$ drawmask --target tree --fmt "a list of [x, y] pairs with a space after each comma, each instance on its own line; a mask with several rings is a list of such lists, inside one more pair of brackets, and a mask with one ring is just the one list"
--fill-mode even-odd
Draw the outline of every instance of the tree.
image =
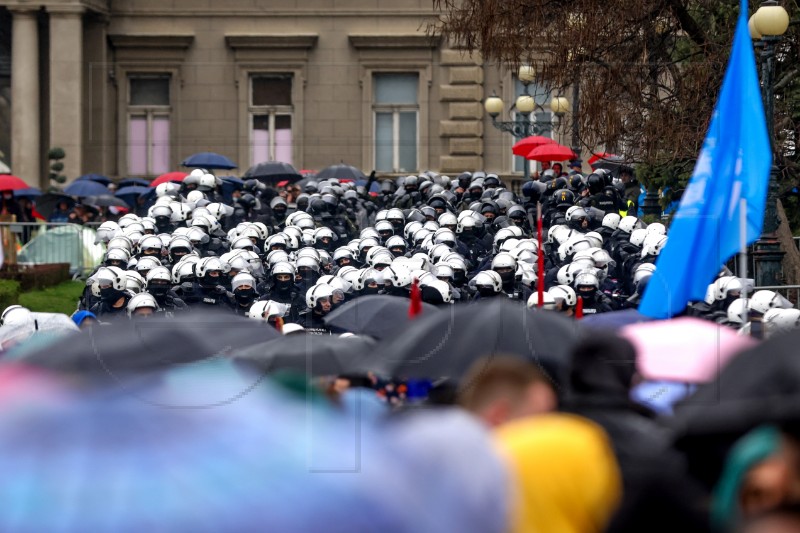
[[[566, 93], [573, 83], [579, 83], [580, 111], [578, 117], [581, 144], [589, 150], [604, 146], [654, 170], [652, 185], [662, 185], [678, 176], [685, 180], [701, 147], [726, 66], [739, 9], [738, 0], [486, 0], [432, 0], [440, 16], [429, 27], [429, 32], [442, 35], [456, 45], [513, 68], [526, 63], [536, 64], [541, 83], [554, 91]], [[789, 155], [799, 163], [797, 151], [787, 149], [800, 134], [800, 87], [796, 62], [799, 56], [800, 31], [793, 23], [780, 45], [775, 86], [777, 98], [775, 128], [781, 158]], [[800, 13], [795, 0], [784, 4], [791, 15]], [[793, 175], [785, 161], [779, 161], [787, 171], [786, 176], [793, 186]], [[759, 7], [754, 1], [750, 13]]]

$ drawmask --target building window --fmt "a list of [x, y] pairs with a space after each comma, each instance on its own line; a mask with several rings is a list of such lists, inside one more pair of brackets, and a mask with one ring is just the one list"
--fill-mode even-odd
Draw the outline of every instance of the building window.
[[250, 100], [249, 104], [250, 128], [251, 164], [253, 165], [266, 161], [281, 161], [286, 163], [293, 164], [293, 145], [292, 124], [293, 120], [292, 83], [292, 74], [262, 75], [250, 75]]
[[375, 170], [387, 172], [415, 172], [418, 166], [419, 118], [419, 108], [418, 97], [419, 73], [382, 73], [373, 75], [373, 99], [375, 158]]
[[170, 160], [170, 128], [171, 124], [170, 75], [129, 76], [128, 109], [128, 152], [127, 157], [128, 173], [132, 175], [158, 175], [169, 171], [171, 167]]
[[[528, 118], [536, 125], [538, 131], [536, 134], [553, 139], [552, 117], [553, 113], [549, 110], [550, 92], [544, 88], [536, 84], [530, 84], [527, 91], [532, 95], [537, 106], [535, 110]], [[526, 163], [532, 166], [531, 172], [538, 170], [539, 163], [535, 161], [528, 161], [523, 157], [517, 156], [513, 156], [513, 166], [514, 172], [522, 172]], [[514, 98], [523, 93], [525, 88], [523, 84], [515, 77], [514, 82], [515, 89]], [[512, 120], [516, 121], [522, 119], [516, 113], [512, 113]]]

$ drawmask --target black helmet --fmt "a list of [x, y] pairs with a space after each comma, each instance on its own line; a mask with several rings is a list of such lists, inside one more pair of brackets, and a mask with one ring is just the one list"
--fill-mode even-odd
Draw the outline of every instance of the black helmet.
[[578, 193], [585, 188], [585, 185], [581, 174], [573, 174], [569, 179], [569, 188]]
[[587, 186], [591, 195], [593, 195], [602, 192], [605, 186], [605, 181], [603, 177], [597, 173], [593, 173], [588, 176], [587, 181]]
[[567, 189], [560, 189], [554, 196], [557, 207], [562, 208], [566, 208], [571, 206], [575, 204], [575, 195], [571, 190]]
[[523, 184], [522, 189], [522, 194], [532, 202], [537, 202], [541, 195], [541, 190], [537, 184], [538, 182], [530, 181]]
[[248, 210], [253, 209], [256, 205], [256, 199], [254, 195], [249, 193], [245, 193], [238, 198], [238, 203], [243, 207]]
[[567, 188], [567, 183], [566, 179], [559, 177], [548, 182], [547, 187], [548, 191], [555, 192]]

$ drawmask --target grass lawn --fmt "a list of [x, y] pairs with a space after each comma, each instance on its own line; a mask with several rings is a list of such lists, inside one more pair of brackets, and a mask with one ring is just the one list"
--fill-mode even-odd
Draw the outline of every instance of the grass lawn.
[[85, 286], [85, 283], [80, 281], [68, 281], [55, 286], [47, 288], [43, 290], [26, 292], [20, 295], [19, 302], [21, 305], [35, 312], [51, 312], [62, 313], [70, 315], [76, 310], [77, 305], [77, 301]]

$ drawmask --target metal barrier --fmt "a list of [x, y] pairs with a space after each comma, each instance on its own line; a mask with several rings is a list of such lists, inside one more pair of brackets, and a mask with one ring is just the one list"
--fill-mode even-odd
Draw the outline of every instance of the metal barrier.
[[22, 265], [27, 264], [39, 264], [70, 263], [70, 272], [75, 278], [86, 274], [99, 264], [103, 257], [104, 249], [102, 245], [95, 244], [96, 228], [100, 223], [82, 225], [63, 223], [44, 223], [2, 222], [0, 226], [0, 231], [6, 230], [11, 232], [15, 237], [17, 242], [17, 263]]

